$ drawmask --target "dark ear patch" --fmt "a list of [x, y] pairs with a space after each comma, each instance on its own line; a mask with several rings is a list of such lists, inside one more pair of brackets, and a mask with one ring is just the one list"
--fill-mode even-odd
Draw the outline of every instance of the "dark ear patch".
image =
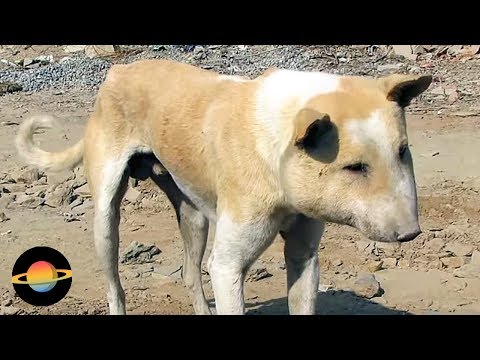
[[382, 79], [383, 84], [388, 100], [397, 102], [402, 108], [410, 105], [411, 100], [425, 91], [430, 85], [432, 81], [432, 75], [401, 75], [397, 74], [386, 77]]
[[305, 148], [313, 147], [318, 139], [332, 129], [332, 124], [328, 115], [326, 115], [323, 117], [315, 120], [307, 127], [303, 136], [296, 139], [295, 145]]
[[308, 109], [302, 109], [297, 115], [295, 121], [295, 137], [294, 142], [296, 146], [305, 146], [307, 142], [311, 143], [316, 136], [321, 136], [321, 134], [326, 132], [330, 128], [331, 124], [330, 118], [328, 114], [318, 112], [314, 110]]

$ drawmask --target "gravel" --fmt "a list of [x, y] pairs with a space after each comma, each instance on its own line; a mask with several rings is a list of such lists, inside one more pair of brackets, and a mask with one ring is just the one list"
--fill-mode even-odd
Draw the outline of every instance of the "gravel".
[[[61, 90], [70, 89], [97, 89], [105, 77], [107, 71], [114, 62], [123, 63], [130, 63], [135, 60], [153, 58], [165, 58], [183, 62], [209, 69], [225, 74], [233, 74], [254, 77], [259, 75], [268, 68], [275, 67], [298, 70], [308, 70], [327, 71], [338, 74], [374, 75], [377, 71], [376, 61], [382, 60], [382, 64], [391, 63], [394, 67], [398, 62], [398, 57], [386, 58], [379, 48], [374, 46], [365, 47], [331, 46], [311, 46], [293, 45], [276, 46], [268, 45], [246, 46], [230, 46], [222, 45], [204, 46], [200, 45], [192, 46], [155, 45], [150, 47], [144, 46], [126, 46], [127, 54], [120, 57], [111, 59], [95, 58], [89, 59], [83, 54], [77, 54], [73, 56], [67, 56], [56, 62], [31, 69], [18, 67], [11, 69], [0, 71], [0, 83], [8, 81], [16, 83], [22, 86], [23, 91], [30, 92], [51, 89]], [[395, 67], [395, 71], [399, 71], [399, 67]], [[407, 70], [406, 66], [401, 69]]]
[[25, 69], [21, 68], [12, 70], [6, 70], [0, 71], [0, 82], [5, 82], [10, 81], [21, 85], [23, 90], [27, 92], [35, 92], [43, 90], [52, 89], [64, 90], [65, 89], [80, 89], [84, 90], [97, 89], [99, 85], [104, 79], [107, 71], [111, 65], [111, 62], [106, 60], [97, 58], [89, 59], [83, 56], [67, 58], [65, 60], [32, 69]]

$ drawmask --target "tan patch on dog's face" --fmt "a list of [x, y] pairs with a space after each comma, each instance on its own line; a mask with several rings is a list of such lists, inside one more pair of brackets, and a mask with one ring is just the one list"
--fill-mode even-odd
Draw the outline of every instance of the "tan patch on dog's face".
[[[284, 176], [294, 204], [304, 213], [312, 217], [322, 217], [330, 221], [352, 225], [364, 232], [370, 238], [382, 241], [395, 241], [398, 235], [413, 232], [418, 226], [417, 202], [413, 167], [408, 147], [404, 110], [395, 102], [388, 100], [384, 91], [377, 86], [375, 80], [365, 79], [346, 79], [340, 90], [333, 93], [318, 96], [310, 100], [305, 107], [315, 112], [329, 114], [332, 124], [331, 128], [306, 148], [302, 149], [294, 149], [284, 171], [289, 176]], [[325, 153], [334, 154], [325, 158]]]

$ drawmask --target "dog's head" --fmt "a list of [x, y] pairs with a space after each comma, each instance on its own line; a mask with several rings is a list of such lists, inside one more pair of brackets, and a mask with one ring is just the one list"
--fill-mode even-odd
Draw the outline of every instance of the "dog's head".
[[378, 79], [365, 79], [358, 77], [341, 78], [338, 90], [310, 98], [295, 115], [292, 143], [285, 155], [281, 173], [288, 198], [294, 207], [305, 215], [355, 227], [372, 240], [389, 242], [413, 240], [420, 232], [417, 205], [417, 197], [413, 166], [406, 130], [405, 109], [413, 98], [425, 91], [431, 83], [431, 76], [393, 75]]

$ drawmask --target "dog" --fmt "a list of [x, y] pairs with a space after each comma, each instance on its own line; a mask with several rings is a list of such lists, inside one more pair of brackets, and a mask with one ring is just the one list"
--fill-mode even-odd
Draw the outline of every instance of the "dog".
[[314, 314], [319, 277], [318, 249], [326, 221], [352, 226], [372, 240], [384, 242], [407, 242], [420, 235], [415, 178], [407, 134], [405, 110], [412, 100], [428, 88], [432, 80], [430, 75], [393, 75], [382, 77], [341, 76], [322, 72], [306, 72], [272, 68], [253, 79], [226, 75], [169, 60], [142, 60], [126, 65], [113, 65], [99, 89], [93, 112], [87, 123], [83, 139], [63, 152], [45, 152], [33, 143], [33, 134], [37, 129], [53, 127], [55, 120], [48, 116], [36, 116], [23, 121], [16, 139], [17, 151], [27, 163], [45, 171], [57, 171], [74, 168], [83, 162], [94, 205], [94, 237], [96, 250], [108, 284], [107, 296], [110, 314], [125, 314], [125, 296], [118, 273], [120, 203], [126, 190], [129, 176], [154, 179], [173, 204], [184, 243], [183, 279], [191, 297], [196, 314], [211, 314], [201, 282], [201, 268], [210, 222], [216, 224], [215, 241], [207, 264], [213, 287], [217, 314], [244, 314], [244, 278], [249, 267], [268, 247], [279, 232], [285, 243], [284, 252], [287, 270], [289, 314]]

